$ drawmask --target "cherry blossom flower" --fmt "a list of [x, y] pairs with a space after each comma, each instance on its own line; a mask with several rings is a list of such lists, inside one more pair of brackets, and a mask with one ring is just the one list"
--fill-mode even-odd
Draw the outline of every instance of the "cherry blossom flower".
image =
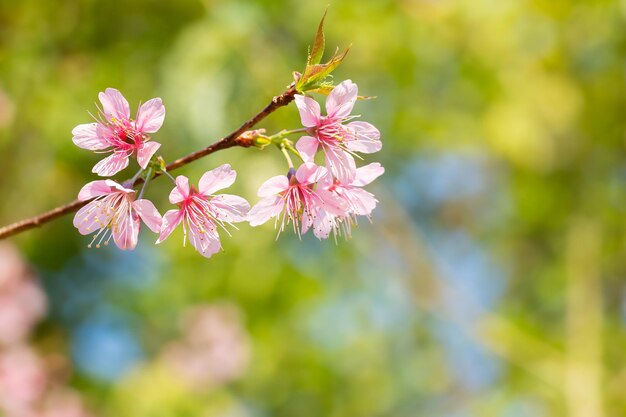
[[200, 390], [230, 382], [243, 375], [247, 368], [250, 360], [250, 348], [249, 339], [242, 322], [240, 311], [233, 305], [223, 303], [221, 304], [196, 306], [186, 313], [182, 324], [183, 338], [173, 343], [165, 349], [163, 357], [167, 365], [184, 381], [192, 388]]
[[373, 153], [381, 150], [380, 132], [370, 123], [359, 121], [346, 123], [355, 117], [350, 114], [357, 99], [358, 87], [351, 80], [346, 80], [335, 87], [326, 99], [327, 116], [322, 116], [319, 104], [312, 98], [300, 95], [295, 95], [295, 101], [299, 111], [302, 123], [307, 128], [310, 135], [300, 138], [296, 146], [306, 162], [312, 162], [317, 151], [320, 146], [325, 154], [326, 164], [332, 175], [347, 184], [354, 178], [356, 168], [354, 159], [351, 154], [355, 152], [368, 153]]
[[377, 201], [374, 195], [361, 188], [369, 184], [384, 173], [384, 168], [378, 163], [371, 163], [356, 170], [355, 178], [348, 183], [344, 183], [328, 174], [321, 178], [318, 184], [320, 192], [328, 192], [341, 201], [346, 208], [345, 212], [339, 215], [323, 209], [319, 212], [315, 222], [314, 232], [317, 237], [321, 239], [328, 237], [331, 231], [337, 236], [343, 233], [346, 237], [350, 237], [352, 225], [357, 223], [356, 216], [365, 216], [369, 217], [376, 205]]
[[47, 394], [40, 411], [37, 415], [39, 417], [89, 417], [93, 415], [88, 412], [80, 396], [75, 392], [67, 388], [56, 387]]
[[135, 190], [123, 186], [112, 180], [98, 180], [86, 184], [79, 193], [78, 200], [85, 201], [96, 198], [79, 210], [75, 216], [73, 224], [81, 234], [86, 235], [97, 231], [89, 247], [97, 240], [96, 247], [99, 247], [103, 241], [106, 246], [112, 237], [116, 245], [122, 250], [134, 249], [137, 243], [140, 226], [140, 218], [153, 232], [158, 233], [161, 227], [161, 216], [151, 201], [145, 199], [135, 200]]
[[39, 320], [45, 315], [47, 303], [45, 296], [42, 290], [15, 249], [7, 243], [0, 243], [0, 345], [9, 346], [16, 345], [25, 340]]
[[228, 232], [224, 225], [244, 221], [250, 206], [246, 200], [238, 196], [226, 194], [214, 195], [214, 192], [232, 185], [236, 178], [236, 172], [232, 170], [229, 164], [225, 164], [205, 173], [200, 179], [198, 189], [190, 187], [188, 178], [182, 175], [175, 178], [176, 185], [169, 195], [169, 201], [173, 204], [177, 204], [179, 208], [165, 212], [157, 244], [166, 239], [178, 225], [182, 222], [184, 234], [184, 242], [188, 239], [194, 248], [202, 255], [208, 258], [220, 250], [221, 246], [218, 231], [218, 226]]
[[136, 152], [137, 160], [142, 169], [146, 168], [151, 158], [161, 145], [151, 140], [148, 134], [157, 132], [162, 126], [165, 115], [165, 108], [160, 98], [153, 98], [139, 107], [136, 120], [130, 118], [129, 104], [122, 94], [118, 90], [108, 87], [104, 92], [99, 92], [99, 99], [102, 105], [97, 122], [79, 125], [72, 130], [73, 142], [81, 148], [103, 153], [113, 152], [94, 166], [92, 172], [102, 176], [111, 176], [127, 167], [129, 163], [129, 157]]
[[22, 415], [26, 414], [43, 395], [47, 386], [49, 377], [46, 371], [42, 360], [36, 353], [26, 346], [17, 346], [0, 352], [0, 408], [9, 414]]
[[317, 214], [322, 209], [335, 215], [344, 215], [345, 207], [340, 200], [336, 198], [329, 192], [319, 192], [315, 190], [315, 183], [326, 174], [325, 168], [319, 167], [312, 163], [305, 163], [299, 167], [297, 171], [291, 169], [287, 176], [283, 175], [272, 177], [262, 184], [257, 193], [262, 199], [249, 211], [248, 220], [252, 226], [257, 226], [266, 222], [272, 217], [276, 218], [276, 226], [280, 222], [279, 233], [283, 231], [286, 225], [293, 223], [294, 232], [300, 236], [305, 233], [314, 225]]

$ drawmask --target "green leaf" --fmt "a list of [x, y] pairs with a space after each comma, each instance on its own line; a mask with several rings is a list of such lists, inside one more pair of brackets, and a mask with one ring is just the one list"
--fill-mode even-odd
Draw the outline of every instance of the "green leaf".
[[307, 61], [307, 67], [311, 65], [319, 64], [323, 56], [324, 51], [325, 47], [325, 37], [323, 31], [324, 21], [328, 10], [326, 10], [319, 24], [315, 40], [309, 54]]
[[303, 92], [322, 87], [324, 81], [331, 73], [335, 69], [339, 66], [349, 51], [349, 46], [341, 54], [337, 48], [337, 50], [331, 59], [326, 64], [321, 64], [307, 65], [307, 67], [296, 85], [296, 91]]

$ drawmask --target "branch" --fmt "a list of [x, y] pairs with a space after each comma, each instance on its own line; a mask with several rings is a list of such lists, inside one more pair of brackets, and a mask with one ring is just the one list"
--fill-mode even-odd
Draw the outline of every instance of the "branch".
[[[292, 83], [285, 92], [278, 96], [274, 97], [270, 103], [261, 111], [240, 126], [240, 127], [216, 142], [202, 149], [187, 155], [167, 165], [166, 170], [171, 171], [175, 170], [212, 153], [235, 146], [241, 146], [246, 147], [251, 145], [245, 140], [241, 140], [240, 136], [246, 131], [260, 122], [279, 108], [287, 105], [293, 100], [296, 93], [295, 83]], [[40, 226], [64, 215], [76, 211], [88, 203], [91, 200], [85, 201], [74, 200], [72, 202], [31, 218], [19, 221], [0, 228], [0, 240], [33, 228]], [[143, 181], [142, 179], [137, 179], [133, 185], [135, 185]], [[155, 177], [161, 175], [160, 171]]]

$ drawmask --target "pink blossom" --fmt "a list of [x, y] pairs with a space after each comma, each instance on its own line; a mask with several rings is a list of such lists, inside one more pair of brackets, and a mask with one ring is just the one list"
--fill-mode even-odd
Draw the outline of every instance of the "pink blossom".
[[39, 320], [43, 317], [46, 311], [46, 298], [40, 287], [15, 249], [7, 243], [0, 243], [0, 345], [8, 346], [17, 344], [25, 340]]
[[290, 170], [287, 176], [282, 175], [273, 177], [262, 184], [257, 193], [262, 199], [249, 211], [248, 220], [252, 226], [257, 226], [266, 222], [272, 217], [276, 218], [276, 225], [280, 222], [279, 233], [283, 231], [286, 224], [293, 223], [294, 231], [300, 236], [308, 231], [310, 227], [314, 225], [317, 214], [322, 209], [340, 216], [345, 210], [341, 202], [328, 192], [318, 192], [315, 188], [316, 181], [325, 175], [326, 171], [323, 167], [319, 167], [312, 163], [305, 163], [299, 167], [297, 171]]
[[317, 151], [320, 146], [325, 154], [326, 164], [332, 175], [344, 182], [348, 182], [353, 179], [356, 169], [354, 159], [351, 154], [355, 152], [368, 153], [378, 152], [381, 148], [380, 133], [372, 124], [360, 121], [345, 123], [355, 117], [350, 114], [357, 99], [358, 89], [357, 85], [347, 80], [336, 86], [328, 96], [326, 102], [327, 116], [322, 116], [319, 104], [312, 98], [300, 95], [295, 95], [295, 101], [299, 111], [302, 123], [308, 129], [309, 136], [301, 137], [296, 146], [306, 162], [312, 162]]
[[86, 184], [79, 193], [78, 200], [85, 201], [96, 198], [79, 210], [74, 219], [73, 225], [84, 235], [98, 231], [89, 246], [90, 247], [97, 239], [96, 248], [103, 242], [106, 246], [112, 236], [117, 246], [122, 250], [134, 249], [137, 243], [140, 226], [140, 218], [153, 232], [158, 233], [161, 227], [161, 217], [153, 203], [145, 199], [135, 200], [135, 190], [122, 186], [112, 180], [98, 180]]
[[80, 396], [75, 392], [67, 388], [60, 388], [60, 387], [50, 391], [46, 396], [41, 411], [37, 416], [40, 417], [89, 417], [92, 415], [87, 410]]
[[342, 183], [339, 179], [331, 177], [333, 175], [326, 175], [319, 181], [318, 186], [321, 192], [327, 192], [332, 194], [336, 198], [341, 201], [346, 209], [344, 213], [339, 214], [333, 213], [326, 210], [321, 210], [316, 219], [314, 231], [316, 236], [321, 239], [328, 237], [332, 230], [336, 236], [343, 234], [349, 238], [352, 225], [356, 224], [356, 220], [357, 216], [370, 216], [377, 203], [374, 195], [361, 188], [367, 185], [384, 173], [384, 168], [378, 163], [371, 163], [371, 164], [358, 168], [354, 179], [348, 183]]
[[193, 388], [205, 388], [211, 384], [224, 384], [241, 376], [247, 368], [250, 358], [249, 338], [242, 324], [240, 312], [233, 306], [228, 304], [199, 306], [194, 308], [186, 314], [185, 319], [182, 323], [184, 337], [167, 348], [164, 355], [165, 362], [186, 382]]
[[221, 249], [221, 245], [218, 232], [218, 226], [229, 232], [224, 225], [244, 221], [250, 206], [246, 200], [238, 196], [226, 194], [214, 195], [215, 191], [231, 186], [236, 178], [236, 173], [227, 163], [219, 167], [205, 173], [200, 179], [198, 189], [190, 187], [188, 178], [181, 175], [176, 178], [176, 185], [169, 195], [169, 202], [178, 205], [178, 209], [171, 210], [165, 213], [157, 244], [166, 239], [178, 225], [182, 222], [184, 234], [184, 242], [189, 238], [190, 243], [200, 254], [208, 258]]
[[29, 348], [22, 346], [0, 352], [0, 408], [9, 414], [24, 414], [31, 409], [36, 402], [43, 396], [48, 380], [48, 376], [43, 363], [36, 353]]
[[148, 134], [157, 132], [163, 124], [165, 113], [165, 108], [160, 98], [153, 98], [139, 107], [136, 120], [130, 119], [129, 103], [118, 90], [109, 87], [103, 92], [99, 92], [99, 99], [102, 105], [97, 122], [79, 125], [72, 130], [73, 142], [79, 147], [101, 153], [107, 153], [112, 152], [112, 154], [96, 164], [92, 171], [101, 176], [111, 176], [127, 167], [129, 163], [128, 159], [135, 152], [140, 167], [145, 169], [153, 155], [161, 145], [151, 140]]

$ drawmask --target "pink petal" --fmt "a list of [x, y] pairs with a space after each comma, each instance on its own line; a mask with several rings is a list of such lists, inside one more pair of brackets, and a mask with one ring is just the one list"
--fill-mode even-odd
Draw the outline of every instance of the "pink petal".
[[325, 173], [322, 169], [313, 163], [305, 163], [300, 166], [296, 172], [295, 176], [299, 183], [304, 184], [309, 184], [317, 182]]
[[204, 257], [209, 258], [221, 249], [221, 244], [218, 235], [205, 231], [201, 231], [193, 225], [190, 225], [189, 231], [187, 236], [189, 241], [196, 250]]
[[111, 88], [107, 88], [103, 94], [103, 92], [99, 93], [99, 98], [103, 106], [103, 111], [107, 119], [111, 120], [113, 117], [121, 120], [128, 120], [130, 116], [129, 104], [122, 94], [118, 90]]
[[111, 176], [117, 173], [127, 167], [129, 163], [128, 156], [125, 152], [114, 152], [113, 154], [107, 157], [100, 161], [93, 167], [92, 172], [97, 174], [101, 176]]
[[261, 200], [249, 210], [247, 219], [251, 226], [258, 226], [267, 222], [270, 218], [278, 216], [285, 206], [280, 196], [271, 196]]
[[[117, 246], [122, 250], [131, 250], [135, 248], [137, 244], [140, 225], [140, 221], [138, 216], [133, 216], [133, 212], [129, 213], [123, 213], [123, 217], [118, 217], [116, 221], [115, 227], [111, 227], [113, 239]], [[117, 213], [118, 216], [121, 213]]]
[[146, 199], [135, 200], [132, 204], [137, 213], [144, 222], [152, 231], [156, 233], [160, 233], [162, 222], [162, 217], [152, 202]]
[[300, 154], [304, 162], [313, 162], [318, 148], [318, 140], [310, 136], [302, 136], [296, 144], [296, 148]]
[[330, 192], [326, 190], [317, 190], [317, 194], [320, 198], [321, 202], [319, 203], [320, 207], [329, 213], [334, 215], [344, 217], [349, 211], [348, 203], [343, 199], [339, 197], [334, 193]]
[[136, 127], [138, 131], [145, 133], [155, 133], [160, 129], [164, 121], [165, 113], [165, 108], [160, 98], [154, 98], [141, 105], [137, 114]]
[[345, 191], [349, 197], [351, 202], [354, 214], [360, 215], [364, 215], [369, 216], [376, 206], [377, 201], [374, 195], [360, 188], [353, 188]]
[[105, 182], [111, 189], [112, 192], [117, 191], [122, 192], [128, 194], [133, 193], [136, 191], [135, 190], [131, 188], [127, 188], [122, 185], [119, 184], [113, 180], [109, 179], [108, 178]]
[[90, 123], [88, 124], [81, 124], [75, 127], [72, 131], [74, 144], [81, 148], [91, 150], [100, 150], [108, 148], [110, 145], [107, 141], [98, 135], [97, 123]]
[[375, 162], [359, 168], [356, 171], [356, 175], [354, 180], [351, 185], [361, 187], [369, 184], [385, 172], [384, 166], [383, 168], [380, 163]]
[[312, 127], [317, 126], [321, 118], [321, 112], [319, 104], [315, 100], [311, 98], [300, 95], [295, 95], [295, 103], [298, 108], [303, 126], [308, 127]]
[[320, 210], [314, 220], [313, 225], [313, 233], [319, 240], [328, 238], [333, 228], [333, 216], [323, 210]]
[[210, 201], [218, 211], [216, 217], [219, 220], [230, 223], [241, 222], [246, 220], [246, 217], [250, 209], [249, 203], [243, 198], [235, 195], [221, 194], [213, 197]]
[[351, 112], [357, 99], [358, 89], [357, 85], [350, 80], [345, 80], [335, 87], [328, 96], [326, 102], [326, 109], [329, 118], [334, 118], [341, 119], [347, 117]]
[[268, 197], [276, 195], [283, 192], [288, 189], [289, 185], [289, 181], [286, 175], [282, 175], [272, 177], [264, 182], [260, 187], [257, 193], [258, 196], [263, 197]]
[[153, 141], [147, 141], [149, 142], [144, 142], [138, 150], [137, 155], [137, 159], [138, 163], [142, 169], [146, 169], [146, 168], [152, 157], [161, 146], [161, 144]]
[[76, 214], [73, 220], [73, 224], [78, 230], [80, 234], [87, 235], [107, 226], [110, 222], [114, 214], [111, 210], [108, 210], [108, 206], [103, 205], [102, 201], [93, 201], [81, 208]]
[[356, 121], [348, 124], [345, 126], [354, 132], [354, 139], [345, 141], [346, 146], [352, 151], [366, 153], [374, 153], [378, 151], [382, 148], [382, 143], [380, 140], [380, 131], [369, 123]]
[[327, 167], [333, 176], [339, 180], [342, 184], [350, 184], [353, 180], [356, 173], [356, 165], [353, 157], [346, 152], [338, 148], [325, 147], [325, 158]]
[[183, 218], [183, 211], [177, 209], [175, 210], [170, 210], [166, 212], [162, 219], [160, 234], [156, 244], [158, 244], [165, 240], [180, 223]]
[[169, 196], [169, 201], [173, 204], [177, 204], [183, 201], [188, 197], [190, 192], [189, 181], [187, 177], [181, 175], [176, 178], [176, 186], [171, 192]]
[[232, 170], [229, 164], [225, 164], [205, 173], [201, 178], [199, 182], [199, 192], [206, 196], [212, 195], [216, 191], [231, 186], [234, 182], [236, 178], [236, 171]]
[[86, 201], [99, 196], [111, 193], [112, 192], [111, 188], [108, 183], [109, 180], [97, 180], [88, 183], [82, 187], [78, 195], [78, 200], [82, 201]]

